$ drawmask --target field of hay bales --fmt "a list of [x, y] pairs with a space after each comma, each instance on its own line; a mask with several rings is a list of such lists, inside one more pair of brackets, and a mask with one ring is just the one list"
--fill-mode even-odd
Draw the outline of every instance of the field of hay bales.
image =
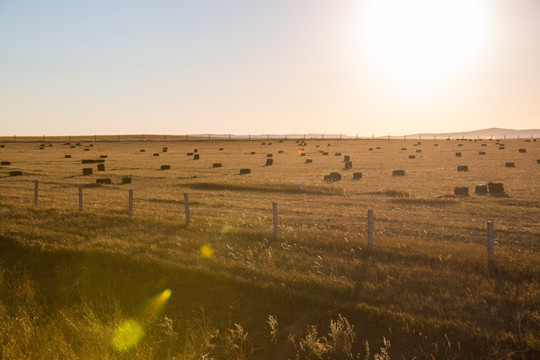
[[[66, 140], [0, 140], [0, 220], [0, 358], [125, 359], [344, 359], [519, 358], [540, 358], [540, 143], [534, 139], [474, 140], [386, 140], [268, 139], [246, 140], [166, 139], [146, 137], [145, 141], [135, 138], [121, 141]], [[494, 263], [487, 265], [486, 223], [493, 220], [495, 230]], [[367, 211], [374, 212], [373, 247], [367, 247]], [[279, 238], [274, 238], [272, 203], [277, 203]], [[190, 224], [186, 225], [184, 194], [189, 196]], [[475, 194], [475, 186], [489, 184], [487, 194]], [[133, 215], [129, 217], [129, 190], [133, 190]], [[342, 180], [326, 177], [337, 171]], [[82, 195], [82, 212], [79, 208], [79, 190]]]

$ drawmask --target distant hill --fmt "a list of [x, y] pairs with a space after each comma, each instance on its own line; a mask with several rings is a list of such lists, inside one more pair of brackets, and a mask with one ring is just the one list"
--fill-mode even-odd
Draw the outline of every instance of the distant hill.
[[518, 138], [516, 137], [524, 138], [528, 138], [532, 137], [536, 138], [540, 137], [540, 129], [527, 129], [521, 130], [497, 128], [486, 129], [462, 132], [440, 133], [420, 133], [407, 135], [407, 137], [416, 138], [420, 137], [428, 139], [433, 137], [438, 138], [483, 138]]

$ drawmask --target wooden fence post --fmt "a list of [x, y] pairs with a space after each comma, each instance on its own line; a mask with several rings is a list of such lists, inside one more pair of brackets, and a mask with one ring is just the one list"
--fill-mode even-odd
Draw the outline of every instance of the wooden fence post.
[[133, 213], [133, 191], [131, 188], [129, 191], [129, 217], [132, 217]]
[[278, 233], [278, 216], [277, 203], [275, 202], [272, 203], [273, 207], [273, 223], [274, 237], [277, 238], [278, 238], [279, 234]]
[[190, 214], [189, 203], [188, 194], [186, 193], [184, 193], [185, 212], [186, 216], [186, 225], [190, 225]]
[[373, 245], [373, 210], [369, 209], [371, 210], [368, 210], [368, 247], [371, 249]]
[[494, 258], [494, 233], [493, 222], [488, 220], [487, 225], [487, 256], [489, 265], [493, 264]]
[[37, 206], [38, 204], [38, 190], [39, 184], [38, 180], [35, 180], [35, 187], [34, 202], [34, 206]]
[[82, 186], [79, 186], [78, 189], [79, 207], [79, 211], [82, 211], [83, 209], [83, 190]]

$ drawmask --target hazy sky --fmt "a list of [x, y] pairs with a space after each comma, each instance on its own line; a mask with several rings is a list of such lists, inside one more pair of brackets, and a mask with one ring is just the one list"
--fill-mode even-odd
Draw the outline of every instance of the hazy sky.
[[151, 134], [222, 133], [244, 134], [333, 133], [376, 135], [473, 130], [490, 127], [505, 127], [523, 129], [540, 127], [540, 0], [337, 0], [208, 0], [176, 1], [98, 0], [86, 1], [0, 0], [0, 135], [122, 134], [145, 133]]

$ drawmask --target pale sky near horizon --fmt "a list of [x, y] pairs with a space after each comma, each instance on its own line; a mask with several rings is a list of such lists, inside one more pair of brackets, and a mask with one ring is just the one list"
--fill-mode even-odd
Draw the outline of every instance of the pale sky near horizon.
[[339, 0], [248, 0], [136, 1], [0, 0], [0, 135], [155, 134], [185, 134], [224, 133], [240, 134], [339, 133], [362, 136], [427, 132], [465, 131], [493, 127], [521, 129], [540, 128], [540, 0]]

